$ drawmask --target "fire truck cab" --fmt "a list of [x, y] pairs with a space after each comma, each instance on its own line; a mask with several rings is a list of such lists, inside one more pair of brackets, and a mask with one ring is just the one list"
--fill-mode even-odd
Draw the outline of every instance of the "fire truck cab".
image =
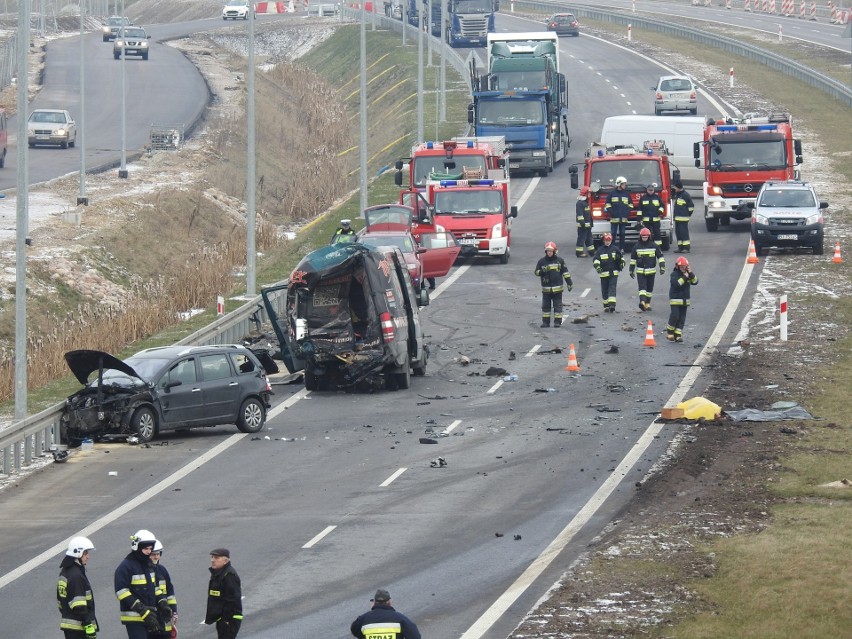
[[668, 250], [672, 242], [673, 234], [671, 207], [671, 183], [680, 179], [680, 171], [669, 162], [669, 152], [663, 140], [648, 140], [640, 147], [633, 145], [605, 146], [593, 143], [586, 152], [583, 163], [571, 165], [569, 169], [571, 189], [579, 188], [579, 167], [584, 171], [583, 184], [589, 188], [589, 204], [593, 221], [592, 234], [595, 246], [600, 246], [604, 234], [610, 232], [610, 220], [605, 208], [607, 199], [615, 188], [616, 177], [626, 177], [632, 205], [626, 237], [629, 242], [636, 242], [642, 226], [638, 212], [640, 200], [646, 192], [647, 184], [655, 184], [657, 193], [664, 205], [660, 226], [662, 250]]
[[759, 117], [755, 114], [748, 114], [740, 120], [726, 119], [720, 120], [708, 119], [704, 129], [703, 142], [694, 143], [693, 153], [696, 167], [705, 169], [705, 178], [703, 186], [705, 220], [708, 231], [715, 232], [720, 224], [728, 225], [731, 218], [739, 220], [750, 219], [756, 196], [765, 182], [799, 179], [799, 171], [794, 167], [803, 162], [801, 141], [793, 138], [792, 119], [789, 114], [773, 114]]
[[508, 164], [509, 152], [503, 136], [487, 136], [485, 137], [456, 137], [451, 140], [442, 142], [424, 142], [414, 145], [410, 157], [401, 159], [396, 162], [395, 184], [401, 187], [403, 183], [403, 168], [407, 163], [409, 168], [409, 189], [425, 190], [427, 182], [432, 175], [449, 175], [462, 174], [468, 177], [493, 177], [497, 171], [500, 179], [508, 179]]

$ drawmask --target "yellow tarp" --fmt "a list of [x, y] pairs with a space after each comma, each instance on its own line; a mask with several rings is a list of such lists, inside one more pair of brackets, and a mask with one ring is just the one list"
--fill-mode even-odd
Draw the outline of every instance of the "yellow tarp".
[[720, 406], [702, 397], [696, 397], [677, 404], [677, 408], [684, 409], [684, 417], [688, 419], [698, 419], [703, 418], [707, 420], [714, 420], [721, 414], [722, 410]]

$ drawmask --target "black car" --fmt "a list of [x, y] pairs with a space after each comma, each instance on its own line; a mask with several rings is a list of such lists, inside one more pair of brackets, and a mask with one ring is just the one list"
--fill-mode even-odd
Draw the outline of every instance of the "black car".
[[564, 35], [576, 37], [580, 35], [579, 23], [574, 15], [570, 13], [557, 13], [548, 18], [546, 22], [548, 31], [556, 32], [559, 35]]
[[257, 356], [245, 347], [236, 345], [174, 346], [146, 349], [123, 361], [107, 353], [93, 350], [78, 350], [65, 353], [66, 363], [84, 388], [68, 397], [60, 423], [62, 439], [73, 446], [85, 438], [98, 439], [107, 435], [134, 436], [145, 443], [164, 431], [235, 423], [241, 432], [251, 433], [259, 431], [264, 425], [272, 387]]

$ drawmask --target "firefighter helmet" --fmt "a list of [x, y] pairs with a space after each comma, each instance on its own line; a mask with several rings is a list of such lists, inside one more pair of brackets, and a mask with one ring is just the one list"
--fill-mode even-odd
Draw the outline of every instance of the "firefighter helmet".
[[555, 243], [553, 242], [547, 242], [544, 247], [545, 252], [546, 251], [551, 250], [555, 253], [557, 252], [557, 247]]
[[611, 234], [609, 233], [605, 233], [602, 238], [604, 242], [611, 241], [612, 241], [613, 238]]
[[589, 188], [588, 186], [584, 186], [582, 187], [581, 187], [579, 192], [581, 196], [584, 196], [588, 194], [589, 192]]
[[133, 535], [131, 537], [131, 550], [136, 551], [145, 546], [154, 546], [156, 542], [156, 537], [148, 530], [143, 529], [138, 531]]
[[66, 556], [77, 558], [81, 558], [86, 551], [93, 550], [95, 548], [92, 541], [85, 537], [80, 536], [72, 538], [69, 542], [68, 547], [66, 552]]
[[675, 263], [675, 267], [687, 266], [689, 265], [688, 261], [686, 257], [682, 256], [678, 257]]
[[639, 232], [639, 236], [643, 239], [647, 239], [651, 237], [651, 230], [645, 227], [643, 227]]
[[152, 552], [161, 553], [162, 553], [163, 549], [163, 546], [160, 540], [155, 540], [155, 541]]
[[623, 184], [627, 184], [627, 180], [626, 178], [622, 176], [618, 176], [615, 181], [615, 186], [619, 186]]

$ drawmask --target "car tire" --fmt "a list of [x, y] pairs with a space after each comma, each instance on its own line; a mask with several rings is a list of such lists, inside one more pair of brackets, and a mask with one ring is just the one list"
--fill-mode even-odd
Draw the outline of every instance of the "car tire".
[[29, 148], [35, 148], [35, 146], [36, 146], [34, 142], [29, 142], [28, 144]]
[[103, 42], [107, 42], [109, 41], [109, 37], [107, 36], [103, 36], [102, 39]]
[[265, 408], [262, 402], [256, 398], [248, 398], [242, 403], [238, 417], [237, 426], [240, 431], [244, 433], [255, 433], [261, 430], [265, 422]]
[[74, 147], [76, 146], [76, 135], [75, 138], [73, 140], [69, 141], [68, 146], [73, 148]]
[[823, 255], [824, 253], [824, 249], [823, 240], [821, 239], [813, 248], [813, 254], [816, 255]]
[[709, 232], [716, 232], [718, 229], [719, 219], [715, 217], [709, 217], [705, 219], [706, 227]]
[[691, 115], [697, 115], [697, 108], [692, 108], [694, 109], [690, 109], [689, 111]]
[[140, 442], [146, 443], [152, 440], [158, 432], [157, 419], [155, 412], [150, 406], [141, 406], [134, 411], [130, 421], [130, 428], [136, 435]]
[[755, 255], [759, 257], [764, 255], [768, 253], [768, 247], [765, 247], [762, 245], [755, 243], [754, 248], [755, 246]]
[[310, 365], [306, 365], [304, 369], [304, 379], [305, 389], [309, 391], [315, 391], [319, 390], [319, 386], [316, 375], [313, 369]]
[[504, 265], [508, 263], [510, 258], [510, 251], [508, 247], [507, 246], [507, 250], [501, 255], [498, 258], [500, 264]]
[[731, 221], [731, 220], [730, 216], [722, 216], [719, 220], [720, 225], [725, 226], [729, 226]]
[[4, 168], [5, 166], [6, 152], [5, 148], [2, 153], [1, 155], [0, 153], [0, 168]]
[[114, 52], [114, 58], [115, 60], [119, 60], [120, 58], [120, 53], [118, 53]]
[[69, 143], [66, 139], [66, 141], [61, 142], [60, 146], [62, 149], [66, 149], [69, 147]]
[[410, 388], [411, 384], [411, 367], [409, 362], [406, 362], [403, 367], [403, 371], [395, 374], [396, 380], [396, 385], [399, 390], [406, 390]]

